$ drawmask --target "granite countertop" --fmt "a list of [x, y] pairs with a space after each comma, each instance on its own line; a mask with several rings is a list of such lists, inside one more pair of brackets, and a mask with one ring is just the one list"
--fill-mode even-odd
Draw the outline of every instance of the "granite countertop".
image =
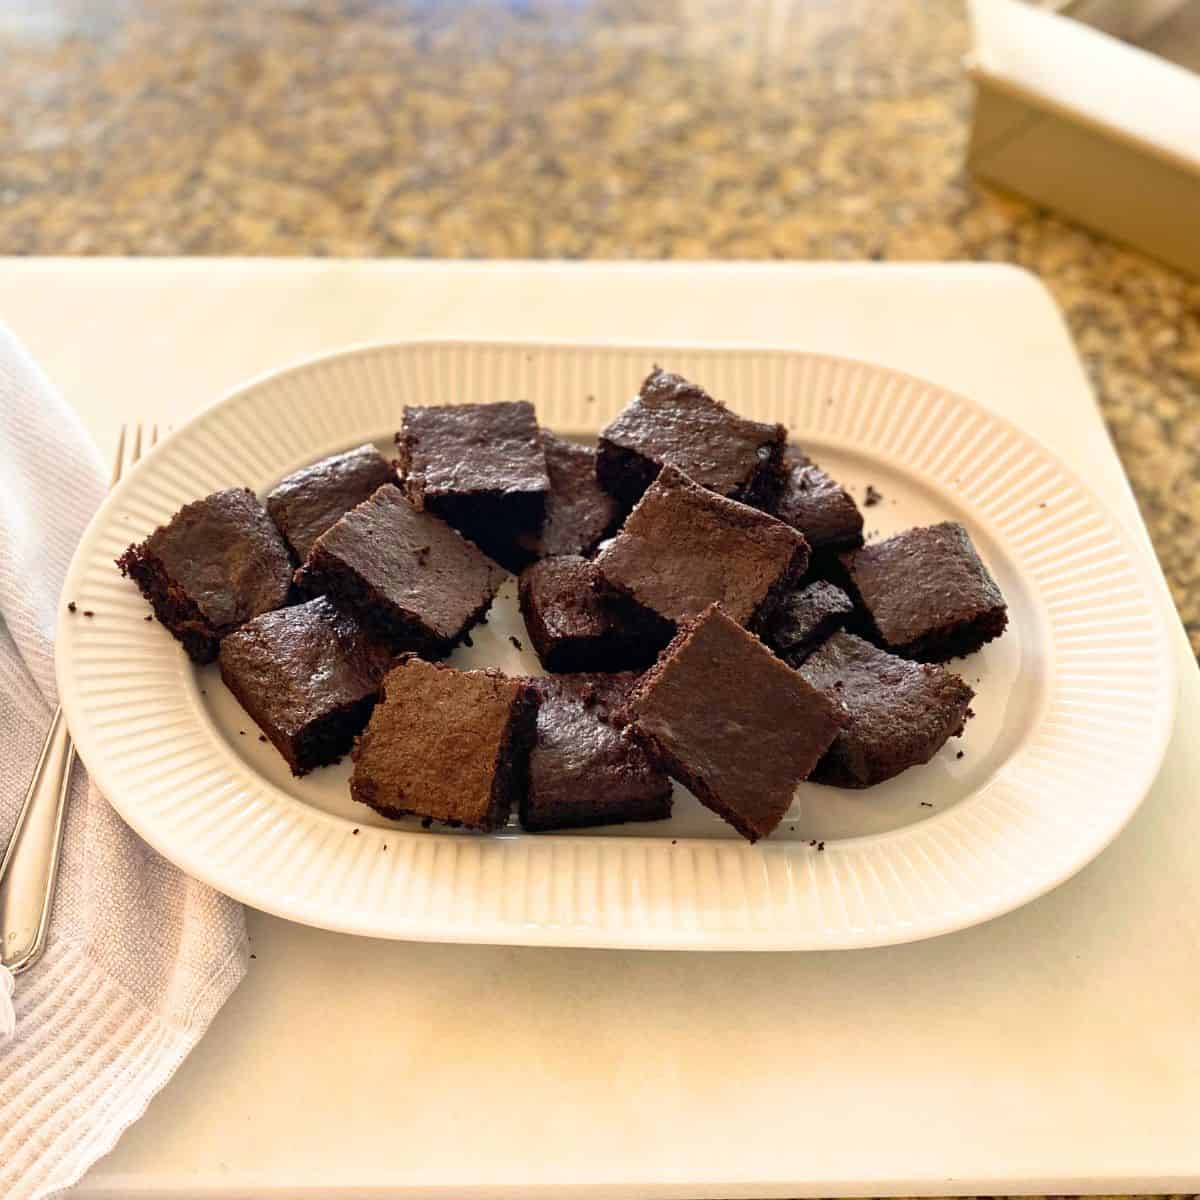
[[1192, 639], [1200, 648], [1200, 283], [974, 182], [963, 171], [971, 94], [960, 65], [969, 40], [961, 0], [408, 0], [302, 0], [270, 5], [217, 0], [51, 0], [0, 10], [0, 254], [210, 254], [1000, 260], [1024, 265], [1042, 276], [1066, 313]]

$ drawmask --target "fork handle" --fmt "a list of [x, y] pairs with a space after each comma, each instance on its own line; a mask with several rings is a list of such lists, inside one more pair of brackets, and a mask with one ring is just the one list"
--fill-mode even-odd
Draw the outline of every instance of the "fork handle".
[[74, 753], [66, 722], [60, 708], [56, 710], [31, 783], [20, 810], [14, 830], [0, 867], [0, 961], [16, 975], [29, 967], [40, 957], [45, 941], [61, 845], [64, 812], [70, 784]]

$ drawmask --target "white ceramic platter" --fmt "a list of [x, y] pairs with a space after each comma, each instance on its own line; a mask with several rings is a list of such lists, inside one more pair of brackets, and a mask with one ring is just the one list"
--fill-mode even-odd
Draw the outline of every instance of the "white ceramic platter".
[[[1011, 910], [1062, 882], [1098, 854], [1127, 822], [1155, 776], [1173, 719], [1175, 681], [1163, 613], [1126, 537], [1088, 488], [1030, 438], [968, 400], [901, 373], [850, 360], [786, 351], [426, 341], [353, 350], [271, 374], [230, 394], [159, 446], [107, 500], [80, 544], [64, 590], [57, 645], [59, 690], [77, 746], [98, 783], [132, 827], [183, 869], [257, 908], [323, 927], [372, 936], [527, 944], [696, 949], [831, 949], [905, 942], [961, 928]], [[261, 492], [298, 466], [370, 439], [387, 449], [404, 404], [530, 398], [546, 427], [587, 440], [618, 412], [654, 361], [693, 377], [747, 416], [786, 423], [797, 441], [861, 498], [870, 482], [884, 499], [865, 511], [870, 535], [950, 517], [965, 523], [1009, 601], [1011, 626], [1004, 638], [956, 666], [976, 689], [975, 720], [930, 763], [862, 793], [804, 784], [777, 835], [752, 847], [683, 791], [671, 821], [562, 836], [425, 831], [415, 822], [390, 822], [349, 800], [347, 762], [296, 781], [222, 685], [215, 668], [195, 669], [112, 561], [191, 498], [243, 483]], [[487, 622], [450, 661], [539, 674], [525, 636], [510, 579]]]

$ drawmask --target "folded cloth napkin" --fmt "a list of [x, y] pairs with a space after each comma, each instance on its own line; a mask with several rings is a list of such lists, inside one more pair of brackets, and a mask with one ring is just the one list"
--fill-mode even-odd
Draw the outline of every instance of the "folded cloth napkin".
[[[240, 906], [176, 870], [129, 830], [77, 765], [67, 814], [57, 893], [46, 951], [38, 964], [13, 982], [11, 973], [0, 973], [0, 1195], [8, 1200], [39, 1198], [67, 1188], [111, 1148], [183, 1061], [246, 971], [245, 923]], [[0, 846], [6, 844], [49, 725], [56, 696], [52, 639], [64, 576], [75, 545], [105, 491], [95, 452], [76, 418], [12, 336], [0, 326], [0, 732]], [[15, 1032], [5, 1038], [7, 993], [15, 1006]]]

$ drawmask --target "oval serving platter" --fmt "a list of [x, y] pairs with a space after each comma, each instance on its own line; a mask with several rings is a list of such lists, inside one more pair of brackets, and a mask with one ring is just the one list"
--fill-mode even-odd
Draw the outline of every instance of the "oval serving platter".
[[[64, 591], [57, 659], [60, 694], [78, 750], [101, 789], [142, 837], [181, 868], [250, 905], [298, 921], [362, 935], [447, 941], [673, 949], [833, 949], [900, 943], [960, 929], [1012, 910], [1069, 878], [1119, 834], [1153, 781], [1172, 725], [1175, 687], [1165, 616], [1138, 549], [1082, 481], [1022, 432], [967, 399], [907, 375], [867, 363], [784, 350], [425, 341], [355, 349], [273, 373], [245, 385], [203, 412], [152, 452], [107, 499], [79, 545]], [[688, 376], [746, 416], [785, 423], [797, 442], [861, 500], [870, 484], [883, 498], [864, 510], [869, 534], [881, 536], [915, 524], [954, 518], [966, 525], [1010, 603], [1010, 631], [980, 652], [954, 665], [976, 689], [976, 719], [929, 764], [862, 793], [804, 784], [777, 835], [752, 847], [682, 790], [671, 821], [560, 835], [439, 831], [387, 820], [349, 800], [347, 762], [296, 780], [223, 686], [214, 667], [195, 668], [116, 567], [113, 559], [188, 502], [220, 488], [246, 484], [261, 493], [298, 466], [372, 439], [387, 453], [404, 404], [523, 398], [534, 402], [545, 427], [588, 441], [620, 410], [654, 361]], [[509, 579], [488, 620], [450, 662], [537, 674]], [[66, 611], [68, 598], [96, 615], [82, 622]]]

